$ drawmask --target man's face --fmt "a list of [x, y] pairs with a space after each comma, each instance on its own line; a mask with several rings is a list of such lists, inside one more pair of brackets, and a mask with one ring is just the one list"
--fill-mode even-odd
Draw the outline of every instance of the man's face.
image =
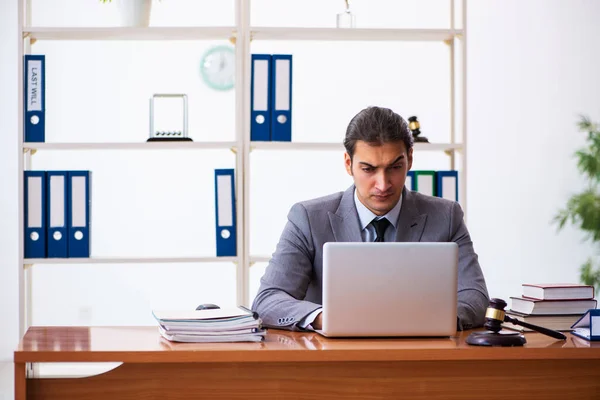
[[351, 160], [349, 154], [345, 153], [345, 165], [347, 171], [353, 178], [359, 200], [364, 205], [376, 215], [384, 215], [392, 209], [398, 202], [404, 186], [407, 174], [412, 166], [413, 154], [413, 149], [407, 150], [403, 141], [387, 143], [380, 145], [372, 145], [363, 141], [356, 141], [353, 160]]

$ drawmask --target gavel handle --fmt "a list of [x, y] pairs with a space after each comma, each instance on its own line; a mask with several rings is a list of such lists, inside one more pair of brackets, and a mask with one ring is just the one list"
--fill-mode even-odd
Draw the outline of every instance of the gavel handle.
[[546, 328], [527, 323], [510, 317], [505, 315], [505, 321], [531, 329], [538, 332], [549, 336], [557, 339], [566, 340], [566, 336], [560, 332]]

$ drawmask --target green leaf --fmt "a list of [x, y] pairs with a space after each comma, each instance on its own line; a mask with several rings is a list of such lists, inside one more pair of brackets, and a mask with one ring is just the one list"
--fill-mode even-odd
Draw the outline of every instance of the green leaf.
[[600, 131], [597, 124], [593, 123], [587, 116], [581, 116], [578, 125], [580, 131], [588, 133], [586, 148], [579, 149], [575, 154], [579, 171], [583, 174], [586, 179], [587, 187], [584, 191], [569, 198], [566, 207], [555, 216], [554, 222], [558, 224], [559, 230], [563, 228], [568, 222], [577, 226], [591, 235], [591, 238], [595, 241], [600, 241]]
[[577, 165], [579, 170], [591, 181], [598, 181], [600, 177], [600, 158], [595, 154], [594, 154], [580, 150], [575, 153], [578, 159]]
[[594, 268], [594, 261], [590, 258], [581, 266], [580, 271], [580, 279], [583, 284], [595, 286], [596, 290], [600, 290], [600, 268], [598, 269]]

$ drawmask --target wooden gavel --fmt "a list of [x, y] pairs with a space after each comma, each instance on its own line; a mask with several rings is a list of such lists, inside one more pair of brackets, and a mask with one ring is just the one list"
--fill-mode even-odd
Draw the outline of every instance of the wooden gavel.
[[504, 300], [496, 298], [490, 299], [488, 308], [486, 312], [484, 327], [492, 332], [497, 333], [502, 329], [502, 322], [509, 322], [513, 324], [525, 327], [557, 339], [566, 340], [566, 336], [560, 332], [528, 323], [519, 320], [506, 315], [504, 310], [507, 304]]

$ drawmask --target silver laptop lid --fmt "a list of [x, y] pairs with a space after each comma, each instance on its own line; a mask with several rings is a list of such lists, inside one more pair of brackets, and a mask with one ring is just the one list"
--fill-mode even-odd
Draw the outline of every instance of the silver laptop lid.
[[332, 242], [324, 244], [323, 263], [323, 334], [331, 336], [450, 336], [456, 333], [457, 313], [458, 247], [456, 243], [397, 242], [381, 243], [365, 242], [347, 243]]

